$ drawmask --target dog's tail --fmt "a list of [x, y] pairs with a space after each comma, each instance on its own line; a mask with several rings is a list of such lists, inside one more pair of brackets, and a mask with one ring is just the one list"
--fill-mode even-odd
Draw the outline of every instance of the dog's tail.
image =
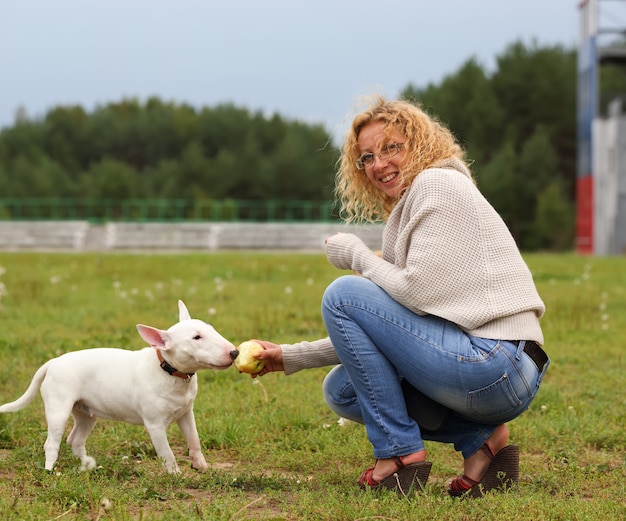
[[46, 375], [50, 361], [39, 368], [35, 374], [29, 386], [23, 395], [15, 401], [0, 406], [0, 413], [11, 412], [16, 412], [26, 407], [35, 397]]

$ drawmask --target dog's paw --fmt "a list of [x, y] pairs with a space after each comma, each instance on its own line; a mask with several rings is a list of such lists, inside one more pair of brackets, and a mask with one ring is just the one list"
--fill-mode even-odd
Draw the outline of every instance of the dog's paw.
[[175, 461], [170, 463], [168, 462], [164, 462], [164, 466], [167, 473], [172, 474], [179, 474], [182, 472]]
[[96, 465], [96, 463], [95, 459], [89, 456], [85, 456], [81, 463], [80, 470], [83, 471], [90, 471], [94, 469]]
[[192, 462], [192, 468], [200, 472], [204, 473], [207, 471], [209, 467], [205, 460], [201, 463]]

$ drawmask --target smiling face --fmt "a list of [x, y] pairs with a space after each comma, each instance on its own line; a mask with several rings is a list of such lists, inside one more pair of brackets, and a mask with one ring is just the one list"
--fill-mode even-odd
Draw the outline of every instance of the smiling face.
[[[357, 140], [361, 156], [370, 160], [365, 162], [364, 169], [365, 174], [373, 185], [391, 198], [398, 198], [405, 187], [403, 178], [399, 174], [407, 153], [402, 146], [406, 139], [399, 131], [393, 129], [391, 133], [385, 133], [385, 123], [381, 121], [375, 121], [363, 127], [359, 133]], [[379, 156], [385, 157], [385, 151], [394, 150], [386, 153], [392, 157], [383, 158]]]

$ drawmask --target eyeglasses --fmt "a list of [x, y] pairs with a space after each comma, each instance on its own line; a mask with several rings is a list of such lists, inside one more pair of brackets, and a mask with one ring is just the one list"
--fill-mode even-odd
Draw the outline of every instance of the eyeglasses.
[[363, 170], [367, 167], [370, 167], [374, 165], [376, 156], [380, 158], [383, 161], [387, 161], [399, 153], [404, 147], [404, 143], [389, 143], [383, 147], [379, 153], [365, 153], [360, 156], [355, 163], [357, 170]]

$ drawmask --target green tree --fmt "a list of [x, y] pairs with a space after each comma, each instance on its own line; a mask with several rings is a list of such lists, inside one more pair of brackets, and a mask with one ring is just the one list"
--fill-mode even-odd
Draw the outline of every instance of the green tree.
[[501, 147], [492, 160], [484, 167], [476, 170], [477, 183], [482, 192], [502, 217], [510, 229], [515, 239], [519, 242], [519, 235], [515, 218], [515, 202], [516, 194], [513, 188], [515, 181], [517, 166], [517, 156], [514, 145], [510, 142]]
[[537, 199], [537, 208], [535, 220], [532, 226], [530, 236], [527, 242], [529, 248], [558, 251], [567, 251], [572, 248], [575, 232], [575, 209], [573, 204], [569, 199], [560, 179], [555, 179], [540, 193]]
[[99, 162], [92, 164], [82, 177], [79, 188], [81, 196], [89, 198], [122, 200], [137, 197], [141, 191], [139, 189], [140, 185], [139, 178], [136, 171], [130, 166], [117, 160], [109, 158], [106, 158]]
[[509, 46], [504, 53], [497, 57], [498, 66], [492, 77], [493, 88], [505, 115], [505, 124], [501, 134], [515, 143], [518, 150], [528, 141], [539, 125], [543, 126], [559, 158], [558, 168], [556, 174], [570, 185], [576, 174], [575, 162], [576, 130], [576, 54], [559, 46], [540, 48], [535, 45], [528, 47], [519, 42]]
[[422, 90], [410, 86], [402, 92], [402, 98], [419, 101], [426, 110], [446, 124], [468, 152], [468, 156], [481, 163], [489, 161], [501, 143], [504, 114], [489, 79], [482, 68], [474, 59], [470, 59], [454, 74], [446, 76], [440, 86], [431, 84]]
[[51, 159], [59, 164], [76, 180], [81, 171], [87, 167], [91, 160], [90, 154], [91, 142], [88, 130], [89, 117], [82, 107], [78, 106], [61, 107], [54, 108], [47, 113], [43, 122], [44, 136], [43, 144], [45, 152]]
[[37, 157], [28, 157], [20, 156], [8, 162], [5, 168], [6, 175], [5, 190], [11, 197], [22, 198], [50, 197], [50, 194], [57, 194], [56, 197], [70, 197], [74, 195], [74, 184], [67, 174], [67, 170], [44, 154], [40, 153]]

